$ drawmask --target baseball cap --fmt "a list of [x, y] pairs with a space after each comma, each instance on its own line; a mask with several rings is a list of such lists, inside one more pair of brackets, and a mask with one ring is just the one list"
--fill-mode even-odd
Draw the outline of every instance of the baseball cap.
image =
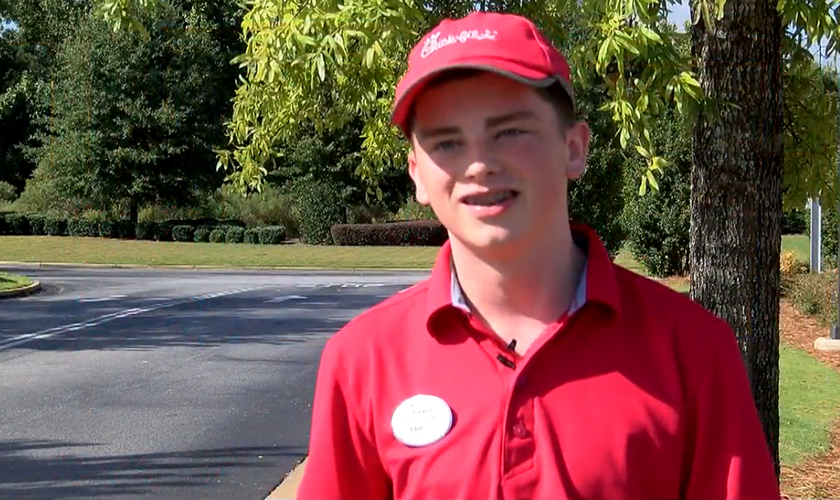
[[391, 120], [409, 136], [409, 115], [414, 101], [426, 84], [436, 76], [448, 70], [457, 69], [477, 69], [496, 73], [537, 88], [545, 88], [558, 83], [575, 107], [575, 102], [569, 65], [563, 54], [552, 45], [532, 21], [516, 14], [475, 11], [462, 18], [454, 19], [445, 19], [422, 37], [409, 54], [407, 70], [397, 85]]

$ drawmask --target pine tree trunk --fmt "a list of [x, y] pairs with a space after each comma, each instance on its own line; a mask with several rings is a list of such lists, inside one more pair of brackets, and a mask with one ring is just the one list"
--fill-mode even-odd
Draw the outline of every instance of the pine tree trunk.
[[731, 109], [719, 104], [701, 114], [694, 130], [691, 202], [690, 267], [692, 297], [709, 310], [728, 322], [738, 338], [769, 447], [779, 474], [778, 440], [779, 431], [778, 384], [781, 221], [782, 215], [782, 82], [781, 51], [782, 27], [775, 0], [727, 0], [724, 18], [716, 22], [711, 36], [701, 23], [692, 30], [692, 53], [698, 65], [699, 80], [707, 96], [737, 105], [741, 109]]

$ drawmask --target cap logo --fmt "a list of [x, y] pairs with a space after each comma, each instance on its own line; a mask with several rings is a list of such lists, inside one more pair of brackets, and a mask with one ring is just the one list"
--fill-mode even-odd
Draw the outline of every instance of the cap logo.
[[496, 40], [498, 31], [486, 29], [482, 32], [475, 30], [462, 30], [459, 34], [454, 36], [450, 34], [446, 38], [440, 39], [441, 32], [437, 32], [429, 36], [426, 40], [420, 54], [421, 58], [425, 58], [440, 49], [453, 44], [457, 42], [464, 43], [471, 40]]

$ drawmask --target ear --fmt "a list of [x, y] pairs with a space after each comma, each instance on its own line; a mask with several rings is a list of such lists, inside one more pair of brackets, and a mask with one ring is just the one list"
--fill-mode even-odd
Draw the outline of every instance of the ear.
[[408, 168], [409, 174], [415, 185], [415, 190], [416, 192], [415, 196], [418, 202], [423, 205], [429, 205], [429, 199], [421, 178], [419, 174], [419, 168], [417, 162], [416, 153], [413, 147], [409, 149], [408, 158]]
[[569, 127], [566, 133], [566, 147], [568, 155], [566, 168], [567, 168], [566, 174], [569, 179], [578, 179], [585, 173], [590, 141], [590, 130], [588, 124], [584, 121], [580, 121]]

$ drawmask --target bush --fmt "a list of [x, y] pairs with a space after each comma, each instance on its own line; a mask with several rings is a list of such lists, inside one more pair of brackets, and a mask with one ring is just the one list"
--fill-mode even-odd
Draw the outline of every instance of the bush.
[[106, 238], [119, 238], [119, 230], [118, 221], [110, 220], [104, 220], [99, 222], [99, 236]]
[[209, 241], [213, 243], [221, 243], [225, 242], [226, 234], [226, 228], [214, 228], [210, 233], [209, 237]]
[[259, 235], [260, 233], [259, 228], [252, 228], [246, 230], [244, 234], [244, 242], [248, 244], [259, 244]]
[[19, 213], [6, 213], [4, 217], [5, 219], [5, 234], [12, 235], [29, 235], [30, 233], [29, 217], [27, 215]]
[[285, 229], [281, 226], [267, 226], [259, 228], [259, 244], [280, 244], [285, 237]]
[[395, 215], [396, 220], [404, 221], [427, 220], [438, 220], [431, 206], [419, 204], [414, 197], [410, 197], [400, 208]]
[[28, 214], [29, 233], [32, 235], [46, 235], [46, 230], [45, 226], [46, 222], [46, 217], [42, 215], [36, 214]]
[[208, 226], [202, 226], [195, 229], [193, 241], [199, 243], [206, 243], [210, 241], [210, 234], [214, 227]]
[[67, 231], [70, 236], [85, 237], [98, 237], [100, 233], [99, 223], [98, 221], [81, 218], [73, 218], [68, 221], [67, 227]]
[[837, 268], [838, 238], [838, 225], [837, 208], [829, 205], [822, 206], [822, 215], [821, 228], [822, 232], [821, 251], [821, 255], [830, 268]]
[[47, 217], [45, 221], [45, 234], [51, 236], [65, 236], [67, 233], [67, 220], [63, 218], [55, 217]]
[[190, 242], [194, 241], [195, 227], [188, 225], [177, 225], [173, 227], [172, 232], [173, 240], [179, 242]]
[[244, 239], [245, 229], [239, 226], [229, 227], [225, 236], [225, 243], [243, 243]]
[[117, 220], [116, 223], [117, 234], [119, 238], [124, 239], [134, 239], [137, 231], [136, 226], [134, 222], [130, 220]]
[[444, 227], [439, 221], [427, 220], [418, 220], [414, 221], [401, 221], [378, 224], [341, 224], [331, 227], [331, 233], [336, 245], [351, 246], [442, 246], [448, 238], [448, 233]]
[[804, 234], [809, 231], [810, 219], [810, 210], [804, 209], [792, 209], [783, 211], [782, 224], [782, 235], [793, 234]]
[[639, 182], [646, 166], [641, 160], [634, 158], [626, 172], [624, 193], [625, 205], [622, 220], [628, 236], [628, 248], [649, 275], [660, 277], [683, 275], [689, 272], [690, 208], [691, 168], [689, 128], [669, 112], [655, 122], [652, 132], [652, 139], [657, 147], [670, 161], [670, 165], [666, 168], [663, 176], [658, 176], [659, 191], [654, 191], [649, 187], [645, 195], [638, 194]]
[[154, 225], [154, 240], [164, 242], [168, 242], [172, 241], [172, 231], [174, 224], [170, 221], [166, 221], [164, 222], [160, 222]]
[[0, 202], [14, 202], [17, 198], [17, 193], [15, 187], [9, 183], [4, 181], [0, 181]]
[[331, 229], [333, 225], [345, 223], [346, 211], [341, 186], [335, 182], [327, 179], [316, 180], [308, 179], [302, 179], [294, 185], [295, 209], [299, 225], [301, 241], [308, 244], [333, 244]]
[[141, 240], [154, 240], [155, 235], [157, 231], [157, 223], [153, 221], [146, 220], [140, 222], [136, 225], [135, 234], [136, 239]]
[[824, 272], [822, 273], [803, 273], [783, 279], [782, 284], [782, 292], [785, 297], [789, 298], [800, 311], [805, 314], [817, 316], [821, 323], [826, 326], [837, 322], [838, 317], [837, 306], [837, 272]]

